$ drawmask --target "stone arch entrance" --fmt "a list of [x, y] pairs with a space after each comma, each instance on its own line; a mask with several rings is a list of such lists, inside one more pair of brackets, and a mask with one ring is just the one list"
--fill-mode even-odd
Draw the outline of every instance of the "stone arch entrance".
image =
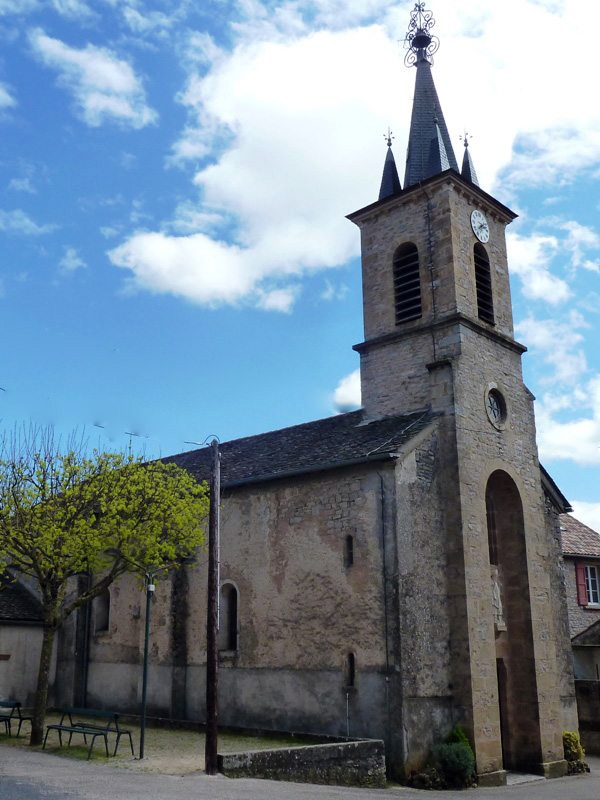
[[518, 488], [512, 478], [505, 471], [497, 470], [489, 478], [486, 489], [486, 505], [491, 589], [494, 621], [497, 687], [503, 762], [505, 769], [524, 769], [542, 761], [537, 687], [535, 666], [523, 507]]

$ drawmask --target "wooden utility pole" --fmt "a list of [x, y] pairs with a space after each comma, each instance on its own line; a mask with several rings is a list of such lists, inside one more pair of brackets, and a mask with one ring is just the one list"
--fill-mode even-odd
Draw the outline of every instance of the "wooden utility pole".
[[219, 567], [220, 555], [219, 538], [220, 534], [219, 515], [220, 493], [220, 457], [218, 440], [214, 439], [211, 444], [212, 456], [212, 470], [210, 490], [210, 504], [208, 546], [209, 553], [207, 595], [207, 638], [206, 691], [206, 725], [205, 770], [208, 775], [217, 774], [218, 705], [218, 653], [217, 640], [219, 621]]

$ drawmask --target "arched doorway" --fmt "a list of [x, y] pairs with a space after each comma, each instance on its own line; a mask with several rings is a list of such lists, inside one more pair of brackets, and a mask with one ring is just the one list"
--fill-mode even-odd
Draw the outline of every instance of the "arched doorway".
[[521, 498], [516, 484], [506, 472], [499, 470], [490, 475], [486, 489], [486, 506], [492, 605], [493, 610], [496, 652], [496, 670], [503, 760], [505, 769], [523, 769], [532, 764], [542, 761], [536, 676], [531, 617], [530, 595], [523, 509]]

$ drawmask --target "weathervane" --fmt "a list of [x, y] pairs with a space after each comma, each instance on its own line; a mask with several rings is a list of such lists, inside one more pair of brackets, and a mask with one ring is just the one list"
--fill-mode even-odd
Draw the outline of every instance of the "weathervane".
[[386, 134], [382, 134], [386, 140], [387, 146], [391, 148], [392, 142], [392, 141], [395, 137], [393, 135], [391, 130], [388, 125], [388, 130]]
[[458, 138], [463, 142], [465, 148], [468, 148], [470, 139], [474, 138], [473, 137], [471, 133], [470, 135], [467, 131], [463, 132], [465, 133]]
[[425, 2], [417, 2], [411, 14], [409, 27], [403, 43], [407, 49], [405, 57], [405, 66], [412, 66], [423, 59], [432, 64], [432, 57], [439, 47], [439, 39], [430, 33], [431, 29], [435, 24], [432, 11], [425, 9]]

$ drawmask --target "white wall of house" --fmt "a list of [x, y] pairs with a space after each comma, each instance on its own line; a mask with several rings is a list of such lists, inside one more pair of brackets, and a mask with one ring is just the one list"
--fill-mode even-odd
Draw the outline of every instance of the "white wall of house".
[[[0, 699], [14, 699], [21, 702], [25, 706], [30, 706], [33, 702], [36, 685], [42, 641], [42, 625], [24, 625], [0, 623]], [[53, 686], [56, 670], [56, 647], [53, 655], [50, 672], [50, 685]]]

